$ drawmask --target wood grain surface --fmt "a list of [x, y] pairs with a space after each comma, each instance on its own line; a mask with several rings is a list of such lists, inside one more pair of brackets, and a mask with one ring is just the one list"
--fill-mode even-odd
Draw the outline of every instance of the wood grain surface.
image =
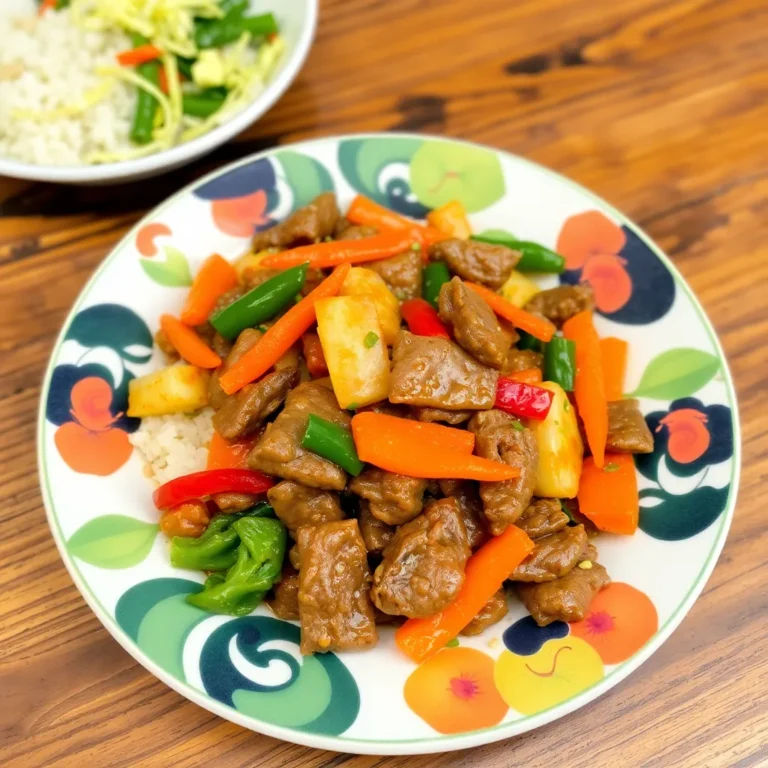
[[[766, 555], [766, 505], [759, 490], [768, 478], [768, 313], [764, 291], [768, 276], [768, 3], [764, 0], [488, 0], [479, 4], [452, 0], [323, 0], [317, 41], [300, 76], [271, 112], [236, 140], [200, 162], [153, 181], [107, 188], [74, 188], [0, 179], [0, 763], [5, 768], [47, 766], [274, 767], [342, 766], [346, 768], [460, 766], [768, 766], [768, 559]], [[721, 337], [736, 382], [743, 430], [744, 464], [735, 521], [722, 556], [702, 597], [669, 641], [636, 674], [581, 711], [534, 732], [476, 750], [423, 757], [386, 758], [339, 755], [286, 744], [245, 730], [198, 708], [156, 680], [119, 647], [86, 606], [61, 563], [46, 524], [35, 469], [35, 420], [43, 371], [60, 325], [84, 282], [118, 239], [146, 210], [200, 174], [253, 151], [309, 137], [394, 128], [472, 139], [524, 155], [583, 183], [632, 217], [666, 249], [700, 298]]]

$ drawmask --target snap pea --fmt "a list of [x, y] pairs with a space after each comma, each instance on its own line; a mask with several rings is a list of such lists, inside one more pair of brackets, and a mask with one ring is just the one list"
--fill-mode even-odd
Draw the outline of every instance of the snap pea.
[[[156, 111], [158, 107], [157, 99], [145, 90], [140, 88], [138, 92], [137, 100], [132, 127], [130, 135], [132, 141], [137, 144], [148, 144], [152, 139]], [[138, 75], [159, 88], [160, 68], [160, 61], [154, 60], [138, 65], [135, 70]], [[148, 43], [147, 39], [140, 35], [132, 35], [133, 46], [137, 47]]]
[[214, 329], [227, 339], [234, 339], [244, 328], [253, 327], [272, 318], [298, 295], [304, 285], [308, 267], [306, 263], [287, 270], [256, 287], [212, 317], [210, 322]]
[[484, 242], [503, 245], [520, 252], [522, 256], [515, 268], [521, 272], [562, 273], [565, 268], [565, 261], [564, 257], [538, 243], [518, 240], [511, 236], [493, 233], [485, 233], [477, 235], [473, 235], [471, 239]]
[[224, 102], [224, 98], [210, 94], [202, 94], [184, 94], [182, 98], [182, 109], [183, 113], [194, 117], [202, 118], [206, 118], [218, 111]]
[[559, 384], [566, 392], [573, 391], [576, 367], [575, 362], [575, 343], [560, 336], [555, 336], [545, 346], [544, 352], [543, 373], [544, 379]]
[[422, 295], [424, 299], [437, 308], [440, 290], [443, 284], [451, 280], [450, 273], [445, 263], [436, 261], [427, 265], [423, 270]]
[[196, 24], [195, 29], [195, 42], [198, 48], [215, 48], [223, 46], [236, 40], [245, 32], [249, 32], [253, 37], [264, 36], [277, 33], [278, 29], [274, 16], [270, 13], [263, 14], [258, 16], [243, 16], [239, 13], [230, 12], [223, 18]]
[[307, 427], [302, 440], [302, 447], [338, 465], [351, 474], [355, 476], [359, 475], [363, 468], [363, 464], [358, 457], [353, 438], [349, 430], [315, 415], [309, 414]]

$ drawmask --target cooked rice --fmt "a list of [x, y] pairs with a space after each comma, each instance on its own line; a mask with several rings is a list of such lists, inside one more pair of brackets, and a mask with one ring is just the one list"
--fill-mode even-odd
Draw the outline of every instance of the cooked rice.
[[212, 417], [214, 411], [208, 407], [194, 414], [175, 414], [143, 418], [139, 429], [130, 436], [130, 441], [141, 454], [145, 462], [145, 473], [158, 484], [162, 484], [177, 477], [205, 469], [208, 455], [208, 447], [213, 434]]

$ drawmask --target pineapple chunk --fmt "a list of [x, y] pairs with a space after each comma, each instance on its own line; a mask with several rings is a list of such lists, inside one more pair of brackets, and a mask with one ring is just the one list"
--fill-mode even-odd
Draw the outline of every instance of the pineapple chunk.
[[127, 415], [131, 417], [140, 417], [192, 412], [206, 406], [208, 402], [208, 385], [210, 373], [193, 365], [174, 365], [129, 381], [128, 406]]

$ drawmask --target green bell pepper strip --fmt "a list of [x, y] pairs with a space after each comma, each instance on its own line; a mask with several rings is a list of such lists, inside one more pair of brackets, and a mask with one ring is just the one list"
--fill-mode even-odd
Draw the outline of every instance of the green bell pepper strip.
[[550, 342], [545, 345], [544, 353], [543, 374], [544, 380], [557, 383], [567, 392], [573, 391], [576, 367], [575, 360], [575, 343], [560, 336], [554, 336]]
[[306, 279], [308, 263], [287, 270], [256, 287], [212, 317], [210, 322], [214, 329], [227, 339], [234, 339], [244, 328], [253, 327], [272, 318], [292, 302], [301, 290]]
[[517, 344], [518, 349], [525, 350], [532, 350], [541, 353], [543, 345], [541, 341], [525, 331], [517, 329], [520, 337], [520, 338]]
[[[137, 95], [137, 99], [130, 136], [131, 140], [136, 144], [147, 144], [152, 140], [156, 110], [159, 106], [157, 100], [145, 90], [140, 88]], [[159, 88], [160, 70], [160, 61], [154, 60], [136, 66], [136, 74]], [[148, 43], [147, 39], [140, 35], [132, 35], [132, 43], [135, 48]]]
[[495, 234], [472, 235], [471, 239], [483, 242], [502, 245], [518, 251], [523, 255], [515, 268], [521, 272], [562, 273], [565, 268], [565, 258], [559, 254], [535, 242], [518, 240], [512, 237]]
[[308, 420], [307, 427], [302, 440], [302, 447], [336, 464], [354, 476], [359, 475], [363, 468], [363, 464], [358, 457], [353, 438], [350, 431], [338, 425], [310, 413]]
[[278, 33], [278, 27], [273, 15], [268, 13], [257, 16], [242, 16], [241, 12], [232, 11], [222, 18], [195, 24], [195, 44], [200, 49], [221, 47], [237, 40], [246, 32], [250, 33], [254, 38]]
[[277, 520], [268, 518], [243, 517], [232, 524], [241, 542], [237, 552], [237, 559], [222, 578], [220, 574], [208, 578], [202, 591], [187, 596], [187, 602], [210, 612], [240, 616], [247, 615], [258, 605], [275, 582], [279, 580], [287, 544], [287, 536], [285, 526]]
[[451, 276], [446, 264], [442, 262], [437, 261], [429, 263], [423, 270], [422, 295], [424, 299], [437, 309], [440, 290], [443, 284], [451, 281]]

